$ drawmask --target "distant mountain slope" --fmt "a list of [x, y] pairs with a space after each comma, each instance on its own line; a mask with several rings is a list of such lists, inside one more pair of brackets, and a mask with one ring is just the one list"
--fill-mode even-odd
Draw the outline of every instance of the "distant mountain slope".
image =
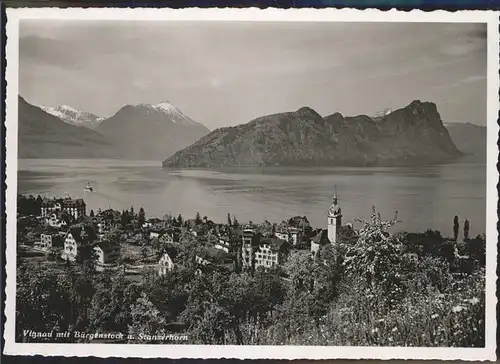
[[65, 105], [55, 107], [51, 107], [39, 106], [42, 110], [59, 118], [65, 122], [77, 126], [81, 126], [86, 127], [90, 129], [95, 129], [105, 118], [97, 116], [89, 112], [81, 111], [75, 109], [69, 106]]
[[96, 129], [112, 142], [116, 144], [126, 158], [131, 159], [139, 159], [160, 160], [167, 156], [171, 155], [194, 142], [210, 132], [205, 126], [192, 120], [173, 105], [167, 102], [163, 102], [155, 105], [145, 104], [123, 106], [116, 114], [102, 122]]
[[19, 96], [18, 103], [18, 158], [106, 158], [119, 156], [116, 152], [113, 147], [103, 136], [96, 132], [88, 129], [67, 124], [58, 118], [44, 111], [40, 108], [32, 105]]
[[435, 104], [427, 102], [414, 101], [406, 107], [379, 117], [377, 121], [367, 116], [345, 117], [338, 113], [323, 118], [312, 109], [305, 107], [293, 112], [288, 112], [261, 117], [242, 125], [217, 129], [190, 146], [178, 152], [163, 162], [163, 167], [202, 167], [282, 165], [297, 166], [352, 166], [429, 164], [447, 162], [461, 155], [443, 125]]
[[448, 130], [451, 137], [458, 149], [465, 154], [464, 160], [478, 162], [486, 162], [486, 146], [487, 130], [486, 126], [482, 126], [470, 123], [446, 123], [445, 125]]

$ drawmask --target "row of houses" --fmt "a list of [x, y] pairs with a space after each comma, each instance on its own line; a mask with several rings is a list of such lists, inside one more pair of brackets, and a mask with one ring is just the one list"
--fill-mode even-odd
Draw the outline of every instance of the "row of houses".
[[[222, 267], [238, 266], [244, 269], [256, 269], [260, 267], [270, 269], [284, 264], [292, 249], [311, 249], [311, 255], [315, 255], [322, 245], [337, 242], [337, 235], [348, 235], [354, 232], [350, 226], [341, 226], [341, 211], [334, 196], [334, 203], [329, 210], [327, 229], [312, 231], [306, 217], [297, 216], [278, 225], [267, 222], [261, 226], [248, 225], [244, 227], [236, 227], [223, 224], [216, 224], [206, 219], [201, 221], [196, 219], [186, 220], [182, 228], [172, 226], [165, 220], [152, 218], [145, 221], [139, 229], [121, 229], [119, 241], [132, 244], [142, 244], [147, 243], [163, 249], [158, 260], [158, 274], [164, 275], [178, 264], [178, 250], [174, 245], [180, 241], [181, 232], [188, 232], [204, 241], [196, 255], [195, 262], [201, 267], [217, 266]], [[85, 204], [83, 200], [55, 199], [42, 203], [42, 214], [50, 227], [60, 230], [57, 234], [42, 234], [39, 244], [39, 248], [47, 250], [63, 244], [61, 257], [66, 260], [75, 261], [82, 250], [90, 248], [98, 255], [98, 263], [103, 265], [114, 264], [120, 256], [120, 245], [105, 240], [105, 233], [120, 224], [120, 213], [112, 210], [100, 212], [96, 217], [85, 217]], [[74, 220], [79, 220], [78, 224], [70, 225]]]
[[[212, 244], [201, 245], [197, 251], [195, 257], [195, 262], [200, 266], [199, 273], [205, 269], [216, 268], [231, 270], [239, 265], [244, 269], [252, 270], [261, 267], [267, 270], [283, 264], [287, 258], [293, 245], [287, 241], [274, 236], [270, 236], [266, 237], [255, 228], [248, 227], [243, 229], [235, 229], [232, 233], [231, 239], [228, 235], [219, 236], [215, 239]], [[177, 261], [178, 255], [178, 245], [169, 243], [159, 259], [158, 268], [158, 274], [161, 276], [174, 269], [179, 262]]]

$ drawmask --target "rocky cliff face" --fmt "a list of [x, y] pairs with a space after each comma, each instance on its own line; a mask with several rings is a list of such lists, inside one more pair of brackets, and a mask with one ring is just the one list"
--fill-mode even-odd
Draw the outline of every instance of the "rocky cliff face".
[[257, 166], [356, 166], [432, 164], [450, 161], [462, 154], [455, 146], [442, 122], [435, 103], [415, 101], [405, 107], [374, 119], [364, 115], [353, 117], [345, 117], [338, 113], [323, 118], [316, 112], [308, 107], [304, 107], [294, 112], [282, 113], [261, 117], [242, 125], [218, 129], [205, 136], [192, 145], [178, 152], [163, 162], [163, 167], [183, 168], [192, 167]]

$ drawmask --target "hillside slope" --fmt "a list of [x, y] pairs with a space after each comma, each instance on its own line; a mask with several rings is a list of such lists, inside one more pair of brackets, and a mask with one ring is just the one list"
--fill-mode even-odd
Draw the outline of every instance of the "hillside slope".
[[447, 123], [446, 126], [452, 139], [459, 150], [466, 154], [462, 160], [472, 162], [482, 162], [486, 163], [487, 127], [469, 123]]
[[18, 158], [104, 158], [119, 157], [119, 156], [112, 144], [107, 141], [103, 136], [96, 132], [89, 129], [71, 125], [44, 111], [40, 108], [32, 105], [19, 96], [18, 103]]

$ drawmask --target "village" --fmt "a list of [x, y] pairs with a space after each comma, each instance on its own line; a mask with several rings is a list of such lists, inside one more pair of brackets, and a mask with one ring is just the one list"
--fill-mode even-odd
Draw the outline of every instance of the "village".
[[229, 214], [227, 223], [216, 223], [198, 213], [195, 218], [185, 219], [180, 215], [176, 217], [167, 215], [163, 218], [147, 217], [143, 208], [137, 213], [131, 208], [122, 212], [110, 209], [88, 212], [84, 199], [60, 198], [45, 199], [20, 196], [18, 212], [18, 245], [20, 258], [30, 251], [52, 260], [82, 263], [86, 259], [93, 259], [97, 271], [122, 269], [131, 276], [145, 270], [153, 271], [159, 276], [164, 276], [182, 262], [178, 259], [180, 251], [189, 244], [198, 274], [208, 269], [219, 269], [238, 272], [260, 269], [268, 270], [282, 266], [294, 250], [310, 251], [311, 256], [315, 256], [323, 245], [336, 242], [341, 234], [344, 238], [355, 237], [355, 231], [350, 224], [343, 226], [336, 196], [328, 214], [328, 229], [312, 229], [306, 216], [294, 216], [278, 224], [267, 221], [260, 224], [249, 223], [241, 224]]
[[[18, 316], [19, 340], [47, 340], [25, 336], [24, 332], [42, 332], [56, 323], [63, 332], [122, 333], [128, 343], [152, 342], [155, 335], [188, 335], [190, 343], [286, 343], [286, 337], [302, 330], [311, 334], [309, 343], [323, 342], [324, 338], [314, 337], [323, 330], [343, 333], [342, 325], [362, 328], [368, 319], [372, 331], [395, 309], [404, 310], [407, 299], [419, 300], [419, 310], [425, 310], [430, 293], [435, 306], [424, 318], [441, 331], [459, 311], [465, 314], [460, 320], [467, 324], [470, 311], [479, 316], [474, 332], [455, 343], [482, 344], [484, 328], [482, 287], [484, 283], [485, 236], [469, 237], [469, 224], [466, 219], [459, 237], [459, 218], [450, 219], [454, 230], [454, 237], [443, 237], [439, 231], [388, 233], [388, 229], [398, 222], [397, 213], [392, 220], [384, 221], [373, 207], [371, 220], [353, 220], [363, 226], [358, 230], [342, 220], [342, 212], [335, 194], [325, 217], [325, 228], [313, 228], [305, 216], [293, 216], [279, 223], [240, 223], [236, 217], [228, 214], [226, 223], [217, 223], [197, 212], [194, 218], [178, 216], [148, 217], [144, 208], [117, 211], [112, 209], [89, 211], [83, 199], [18, 196], [17, 226], [18, 292], [18, 306], [30, 314]], [[353, 314], [374, 303], [380, 307], [380, 318], [353, 319]], [[430, 336], [425, 338], [430, 346], [455, 340], [454, 336], [446, 334], [437, 338]], [[55, 318], [32, 325], [40, 307]], [[223, 323], [220, 329], [213, 330], [213, 319]], [[68, 306], [69, 310], [57, 314], [59, 304]], [[391, 323], [386, 334], [393, 336], [395, 323]], [[400, 336], [398, 345], [406, 343], [407, 336]], [[81, 340], [73, 337], [62, 337], [56, 340]], [[366, 343], [361, 333], [355, 342]], [[419, 319], [412, 323], [421, 331]], [[311, 325], [317, 319], [330, 321]], [[446, 297], [446, 308], [439, 308]], [[340, 343], [350, 339], [342, 335]]]

